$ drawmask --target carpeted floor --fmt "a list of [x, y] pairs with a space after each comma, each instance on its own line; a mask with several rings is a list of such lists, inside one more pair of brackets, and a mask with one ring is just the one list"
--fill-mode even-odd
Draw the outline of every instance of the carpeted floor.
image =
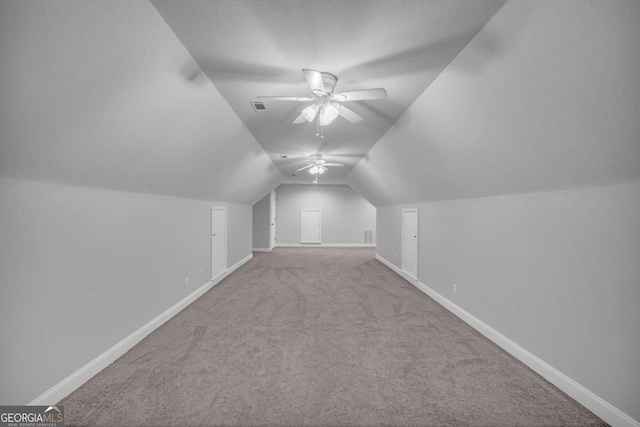
[[372, 249], [280, 248], [271, 253], [258, 255], [64, 400], [67, 425], [154, 426], [272, 425], [277, 426], [325, 425], [450, 426], [581, 426], [605, 425], [601, 420], [374, 259]]

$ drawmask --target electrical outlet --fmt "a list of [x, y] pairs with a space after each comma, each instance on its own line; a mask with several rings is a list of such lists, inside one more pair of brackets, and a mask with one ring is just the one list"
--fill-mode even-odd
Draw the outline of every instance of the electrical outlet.
[[457, 293], [457, 286], [454, 282], [454, 284], [452, 284], [452, 289], [454, 294]]
[[203, 269], [201, 269], [201, 278], [204, 278], [205, 276], [205, 270]]
[[185, 278], [185, 287], [188, 287], [189, 285], [189, 278], [187, 278], [189, 277]]

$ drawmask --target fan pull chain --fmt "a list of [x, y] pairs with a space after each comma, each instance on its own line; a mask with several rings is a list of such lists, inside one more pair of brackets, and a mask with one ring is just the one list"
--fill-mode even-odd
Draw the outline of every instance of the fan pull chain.
[[317, 131], [316, 136], [318, 136], [322, 139], [324, 139], [323, 133], [323, 129], [322, 128], [319, 124], [319, 120], [321, 112], [322, 111], [318, 111], [318, 113], [316, 116]]

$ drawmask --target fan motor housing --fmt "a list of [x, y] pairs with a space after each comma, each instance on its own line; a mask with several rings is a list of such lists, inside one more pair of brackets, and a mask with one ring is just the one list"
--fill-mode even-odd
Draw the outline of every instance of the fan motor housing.
[[338, 80], [336, 76], [330, 73], [326, 72], [321, 72], [320, 74], [321, 74], [323, 79], [323, 83], [325, 87], [326, 93], [329, 94], [333, 93], [334, 90]]

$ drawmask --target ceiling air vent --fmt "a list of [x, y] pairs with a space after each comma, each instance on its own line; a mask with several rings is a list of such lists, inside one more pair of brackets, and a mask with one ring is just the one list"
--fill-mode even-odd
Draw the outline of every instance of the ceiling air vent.
[[264, 103], [260, 101], [251, 101], [251, 104], [256, 112], [262, 112], [266, 111], [266, 108]]

